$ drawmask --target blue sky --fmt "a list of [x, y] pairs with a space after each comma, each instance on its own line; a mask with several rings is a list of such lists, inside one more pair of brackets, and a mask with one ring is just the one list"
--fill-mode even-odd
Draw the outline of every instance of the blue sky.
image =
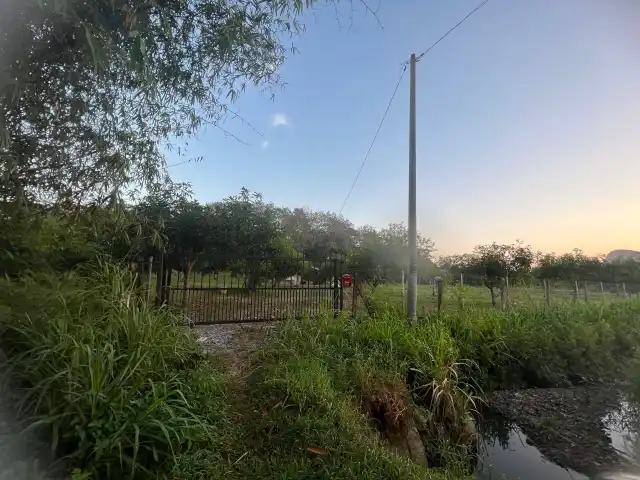
[[[417, 123], [418, 229], [433, 239], [440, 254], [469, 251], [475, 244], [522, 240], [541, 250], [563, 252], [576, 247], [591, 253], [605, 253], [614, 248], [640, 249], [640, 187], [640, 136], [636, 133], [640, 124], [640, 0], [492, 0], [426, 55], [417, 67]], [[197, 199], [210, 202], [238, 192], [242, 186], [262, 193], [267, 201], [286, 206], [338, 211], [357, 173], [400, 74], [402, 62], [427, 48], [480, 2], [475, 0], [370, 0], [383, 27], [358, 6], [351, 30], [339, 26], [332, 8], [305, 14], [306, 33], [294, 41], [300, 53], [290, 56], [280, 72], [287, 86], [274, 97], [248, 90], [233, 107], [263, 134], [263, 138], [239, 121], [230, 119], [222, 126], [251, 145], [246, 146], [210, 127], [189, 144], [189, 155], [205, 157], [203, 162], [170, 168], [174, 179], [191, 183]], [[356, 224], [380, 227], [407, 219], [409, 75], [405, 75], [378, 139], [342, 214]], [[347, 4], [343, 1], [342, 24], [348, 24]], [[169, 153], [168, 164], [182, 160]]]

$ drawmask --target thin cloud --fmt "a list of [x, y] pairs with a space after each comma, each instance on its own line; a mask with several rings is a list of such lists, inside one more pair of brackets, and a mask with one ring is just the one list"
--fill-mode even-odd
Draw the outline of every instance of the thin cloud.
[[261, 146], [264, 150], [265, 149], [269, 146], [269, 141], [267, 140], [263, 140]]
[[291, 120], [286, 114], [282, 113], [277, 113], [271, 116], [271, 125], [274, 127], [285, 126], [289, 126], [292, 124]]

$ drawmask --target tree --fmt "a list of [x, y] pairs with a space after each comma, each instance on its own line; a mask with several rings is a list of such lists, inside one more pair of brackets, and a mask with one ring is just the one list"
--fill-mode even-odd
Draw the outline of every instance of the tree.
[[537, 266], [535, 270], [535, 275], [539, 278], [554, 279], [568, 281], [597, 280], [602, 280], [605, 275], [605, 270], [602, 256], [591, 256], [585, 255], [580, 249], [574, 249], [573, 252], [560, 255], [537, 253]]
[[442, 257], [439, 261], [440, 266], [456, 276], [461, 273], [472, 276], [477, 276], [489, 290], [491, 295], [492, 305], [496, 305], [496, 289], [503, 278], [508, 277], [516, 281], [529, 277], [534, 259], [534, 255], [530, 246], [526, 246], [518, 240], [514, 245], [502, 245], [495, 243], [476, 246], [470, 254]]
[[640, 288], [640, 262], [631, 258], [623, 258], [608, 262], [603, 262], [602, 269], [602, 276], [604, 281], [616, 283], [621, 282], [625, 282], [627, 285], [627, 291], [637, 293]]
[[337, 255], [346, 255], [353, 244], [356, 231], [353, 224], [340, 215], [330, 212], [315, 212], [301, 208], [292, 209], [279, 209], [280, 220], [284, 233], [295, 248], [303, 253], [305, 257], [317, 262], [325, 261]]
[[554, 253], [547, 253], [537, 252], [536, 257], [536, 266], [534, 270], [534, 275], [539, 279], [561, 279], [564, 273]]
[[438, 266], [449, 274], [453, 276], [457, 277], [461, 274], [469, 273], [471, 265], [473, 261], [471, 254], [452, 254], [454, 255], [441, 256], [438, 260]]
[[352, 249], [347, 257], [346, 266], [348, 272], [355, 276], [358, 282], [369, 284], [375, 287], [384, 280], [383, 272], [381, 264], [382, 264], [379, 254], [375, 249], [370, 246], [364, 245]]
[[531, 270], [535, 260], [535, 255], [530, 245], [525, 246], [520, 240], [516, 240], [515, 244], [507, 246], [508, 270], [509, 277], [517, 281], [523, 280], [529, 278], [531, 275]]
[[263, 200], [261, 195], [243, 188], [239, 195], [230, 197], [210, 205], [212, 215], [215, 216], [217, 232], [213, 246], [207, 258], [209, 268], [216, 270], [229, 266], [235, 273], [245, 275], [247, 287], [253, 290], [257, 285], [260, 278], [269, 268], [263, 259], [275, 255], [283, 245], [279, 241], [281, 234], [276, 208], [271, 204], [266, 204]]
[[[386, 282], [400, 282], [402, 277], [402, 271], [407, 271], [409, 262], [408, 233], [407, 228], [401, 223], [392, 224], [378, 232], [374, 227], [366, 226], [359, 229], [353, 240], [354, 244], [349, 255], [347, 264], [349, 269], [367, 282], [381, 283]], [[421, 281], [435, 273], [437, 269], [431, 260], [431, 256], [434, 248], [431, 239], [418, 235], [418, 271]]]
[[[314, 212], [302, 209], [284, 209], [264, 202], [261, 195], [243, 188], [239, 194], [208, 205], [202, 205], [192, 199], [190, 191], [179, 184], [151, 195], [134, 208], [142, 220], [146, 218], [146, 238], [155, 238], [155, 242], [142, 243], [145, 255], [152, 255], [154, 246], [160, 244], [169, 255], [172, 267], [188, 274], [192, 271], [211, 272], [229, 271], [246, 277], [249, 288], [254, 288], [260, 279], [266, 277], [278, 280], [294, 275], [301, 275], [305, 281], [321, 282], [335, 275], [333, 265], [328, 262], [338, 255], [345, 255], [347, 269], [362, 281], [375, 284], [388, 281], [399, 281], [408, 262], [408, 233], [404, 224], [391, 224], [389, 228], [378, 231], [370, 226], [356, 230], [344, 217], [327, 212]], [[436, 270], [430, 258], [434, 242], [419, 235], [419, 270], [424, 278]]]
[[176, 265], [183, 273], [184, 288], [187, 288], [189, 278], [194, 266], [201, 256], [211, 248], [218, 232], [215, 218], [211, 215], [207, 208], [196, 201], [181, 201], [173, 211], [171, 211], [167, 223], [168, 248], [170, 265]]
[[[387, 228], [380, 230], [379, 235], [380, 241], [383, 248], [383, 252], [381, 256], [383, 264], [384, 278], [388, 281], [400, 282], [402, 275], [402, 270], [408, 271], [409, 256], [408, 229], [403, 223], [391, 223]], [[417, 264], [419, 280], [424, 280], [434, 273], [436, 269], [431, 259], [434, 248], [433, 241], [418, 234], [417, 237], [417, 247], [418, 253]]]
[[297, 17], [303, 7], [302, 0], [156, 0], [26, 0], [13, 3], [0, 20], [0, 56], [4, 59], [0, 68], [0, 155], [1, 181], [0, 198], [20, 204], [36, 202], [74, 204], [105, 201], [120, 194], [124, 186], [130, 183], [146, 186], [164, 182], [166, 171], [160, 143], [170, 145], [169, 139], [189, 137], [207, 123], [221, 129], [219, 121], [230, 113], [229, 106], [249, 83], [267, 89], [280, 83], [278, 68], [284, 60], [286, 50], [280, 39], [298, 30]]
[[503, 245], [494, 244], [475, 247], [471, 259], [471, 264], [469, 265], [470, 273], [480, 275], [486, 287], [490, 290], [492, 305], [496, 307], [496, 299], [495, 288], [499, 286], [500, 279], [506, 277], [509, 270], [509, 266], [507, 252]]
[[[261, 195], [243, 188], [239, 194], [205, 206], [192, 199], [189, 191], [181, 190], [166, 191], [149, 196], [135, 208], [141, 217], [146, 217], [151, 229], [161, 237], [158, 243], [162, 251], [167, 253], [167, 260], [172, 268], [183, 272], [186, 286], [187, 278], [194, 269], [203, 272], [218, 272], [228, 269], [239, 275], [246, 275], [249, 288], [255, 287], [261, 275], [265, 274], [267, 268], [264, 259], [286, 250], [288, 246], [283, 241], [274, 206], [263, 202]], [[153, 254], [155, 246], [147, 243], [144, 248], [147, 254]]]

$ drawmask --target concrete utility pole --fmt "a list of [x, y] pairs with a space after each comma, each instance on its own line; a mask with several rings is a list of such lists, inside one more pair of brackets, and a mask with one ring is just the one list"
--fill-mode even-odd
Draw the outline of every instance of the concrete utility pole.
[[416, 83], [416, 56], [412, 53], [410, 61], [410, 122], [409, 145], [409, 206], [408, 227], [409, 265], [407, 307], [408, 318], [409, 324], [414, 325], [417, 320], [417, 231], [416, 208]]

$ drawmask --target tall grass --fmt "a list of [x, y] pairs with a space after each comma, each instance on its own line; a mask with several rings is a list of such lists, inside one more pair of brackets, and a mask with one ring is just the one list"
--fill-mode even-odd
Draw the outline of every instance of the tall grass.
[[104, 263], [84, 274], [68, 274], [62, 277], [44, 274], [0, 282], [0, 320], [2, 348], [8, 358], [5, 381], [12, 381], [20, 390], [19, 400], [22, 413], [28, 417], [30, 428], [48, 433], [53, 448], [78, 478], [155, 478], [179, 474], [182, 462], [202, 448], [215, 452], [217, 441], [216, 431], [224, 420], [225, 405], [225, 384], [206, 362], [193, 338], [178, 326], [175, 317], [165, 310], [155, 310], [136, 296], [130, 274]]
[[[396, 478], [400, 471], [405, 478], [423, 478], [427, 470], [398, 470], [403, 461], [382, 446], [393, 439], [394, 429], [401, 434], [411, 422], [417, 425], [429, 459], [448, 467], [438, 474], [456, 477], [468, 473], [460, 468], [469, 446], [468, 419], [478, 411], [484, 394], [498, 388], [564, 386], [576, 383], [624, 379], [625, 365], [636, 356], [636, 348], [640, 343], [640, 302], [564, 305], [548, 310], [521, 308], [505, 312], [483, 308], [465, 308], [425, 317], [417, 327], [407, 328], [403, 312], [393, 306], [372, 305], [370, 316], [353, 319], [324, 317], [311, 320], [285, 323], [254, 358], [255, 371], [250, 384], [253, 405], [260, 414], [254, 418], [258, 434], [254, 436], [253, 448], [264, 455], [274, 452], [273, 464], [285, 470], [295, 468], [302, 473], [319, 465], [332, 476], [355, 478], [357, 473], [375, 478]], [[325, 448], [330, 454], [314, 459], [305, 453], [307, 447]], [[372, 469], [360, 467], [367, 461]]]
[[[417, 327], [407, 328], [401, 307], [374, 300], [369, 307], [371, 315], [353, 319], [325, 314], [317, 318], [283, 323], [252, 358], [252, 372], [247, 381], [232, 383], [203, 355], [188, 329], [181, 328], [172, 312], [152, 307], [138, 297], [130, 274], [105, 263], [88, 270], [64, 275], [33, 274], [17, 280], [0, 280], [0, 344], [7, 358], [4, 378], [20, 389], [19, 404], [32, 429], [48, 435], [55, 451], [76, 478], [256, 478], [352, 478], [385, 479], [460, 478], [468, 473], [464, 462], [474, 433], [467, 428], [486, 391], [513, 386], [545, 386], [621, 378], [640, 341], [640, 302], [564, 305], [543, 311], [525, 307], [503, 312], [470, 305], [423, 318]], [[416, 432], [424, 449], [421, 460], [407, 440]], [[427, 462], [447, 467], [439, 470], [425, 469]]]
[[[453, 337], [462, 357], [481, 367], [481, 382], [487, 389], [523, 386], [540, 387], [598, 381], [620, 375], [640, 344], [640, 299], [622, 301], [592, 302], [559, 302], [550, 309], [523, 302], [505, 312], [469, 301], [445, 308], [440, 315], [430, 310], [421, 321], [439, 325]], [[394, 296], [388, 297], [378, 293], [369, 299], [368, 313], [375, 315], [393, 313], [401, 318], [404, 314], [400, 300]]]
[[[451, 336], [437, 325], [424, 324], [415, 329], [408, 329], [400, 318], [391, 314], [356, 320], [328, 316], [305, 321], [286, 322], [254, 358], [256, 370], [249, 384], [254, 403], [264, 415], [256, 419], [259, 431], [269, 431], [268, 442], [261, 440], [253, 447], [264, 452], [276, 447], [280, 467], [308, 469], [320, 461], [329, 478], [427, 478], [439, 476], [457, 478], [463, 473], [456, 469], [437, 472], [426, 469], [427, 459], [418, 468], [404, 457], [391, 452], [386, 444], [407, 435], [410, 426], [416, 426], [426, 442], [429, 460], [434, 460], [444, 437], [456, 432], [473, 408], [478, 391], [458, 376], [459, 352]], [[317, 447], [328, 450], [329, 454], [318, 459], [305, 454], [306, 447]]]

